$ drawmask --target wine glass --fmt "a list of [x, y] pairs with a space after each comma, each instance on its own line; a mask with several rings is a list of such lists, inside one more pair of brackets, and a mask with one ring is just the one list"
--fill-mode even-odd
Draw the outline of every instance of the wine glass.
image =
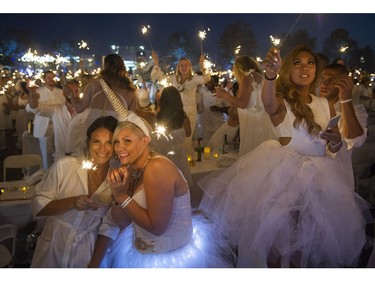
[[30, 167], [23, 167], [22, 169], [23, 177], [24, 175], [23, 179], [27, 182], [30, 176]]

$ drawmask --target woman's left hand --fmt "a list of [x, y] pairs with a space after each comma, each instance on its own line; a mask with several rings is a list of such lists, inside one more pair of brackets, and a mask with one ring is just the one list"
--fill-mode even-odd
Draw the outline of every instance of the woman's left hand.
[[341, 135], [337, 126], [332, 128], [327, 128], [327, 130], [323, 131], [320, 132], [320, 138], [326, 140], [332, 144], [333, 145], [338, 144], [342, 139]]

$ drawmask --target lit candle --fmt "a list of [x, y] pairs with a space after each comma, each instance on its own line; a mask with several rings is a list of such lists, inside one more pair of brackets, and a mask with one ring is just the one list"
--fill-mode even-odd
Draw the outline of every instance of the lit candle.
[[205, 148], [204, 146], [204, 152], [203, 150], [204, 154], [205, 159], [210, 159], [210, 154], [211, 150], [210, 152], [210, 147], [206, 146]]
[[24, 185], [21, 189], [22, 192], [26, 192], [27, 191], [27, 187], [25, 186]]
[[219, 155], [217, 151], [215, 151], [213, 152], [213, 156], [216, 160], [219, 156]]

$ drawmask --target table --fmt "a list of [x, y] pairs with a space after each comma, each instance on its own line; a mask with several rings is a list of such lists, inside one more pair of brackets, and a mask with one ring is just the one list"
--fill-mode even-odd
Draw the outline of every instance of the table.
[[35, 195], [35, 185], [27, 185], [25, 181], [11, 181], [9, 182], [0, 182], [0, 188], [1, 192], [0, 201], [0, 224], [8, 224], [6, 223], [14, 224], [18, 227], [22, 227], [27, 225], [33, 218], [30, 205], [31, 204], [31, 200]]
[[200, 201], [203, 194], [203, 191], [198, 185], [199, 180], [211, 173], [225, 169], [228, 166], [236, 160], [238, 156], [235, 152], [223, 155], [219, 155], [218, 158], [213, 158], [211, 155], [210, 159], [205, 159], [202, 154], [202, 162], [194, 162], [195, 166], [190, 166], [190, 169], [193, 181], [193, 185], [190, 188], [192, 206], [197, 207]]

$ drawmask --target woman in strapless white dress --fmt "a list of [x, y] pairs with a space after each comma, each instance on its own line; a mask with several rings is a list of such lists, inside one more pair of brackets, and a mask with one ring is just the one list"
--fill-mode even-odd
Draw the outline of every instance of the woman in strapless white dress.
[[[90, 267], [120, 267], [124, 268], [143, 267], [233, 267], [233, 260], [228, 259], [232, 254], [230, 249], [213, 224], [199, 215], [192, 216], [189, 187], [182, 173], [169, 159], [153, 152], [150, 147], [150, 132], [139, 117], [133, 114], [133, 121], [120, 122], [114, 134], [113, 140], [115, 153], [118, 157], [121, 167], [112, 170], [108, 177], [112, 190], [114, 198], [118, 205], [113, 205], [108, 215], [104, 220], [101, 227], [98, 240]], [[118, 226], [117, 231], [112, 231], [114, 225]]]

